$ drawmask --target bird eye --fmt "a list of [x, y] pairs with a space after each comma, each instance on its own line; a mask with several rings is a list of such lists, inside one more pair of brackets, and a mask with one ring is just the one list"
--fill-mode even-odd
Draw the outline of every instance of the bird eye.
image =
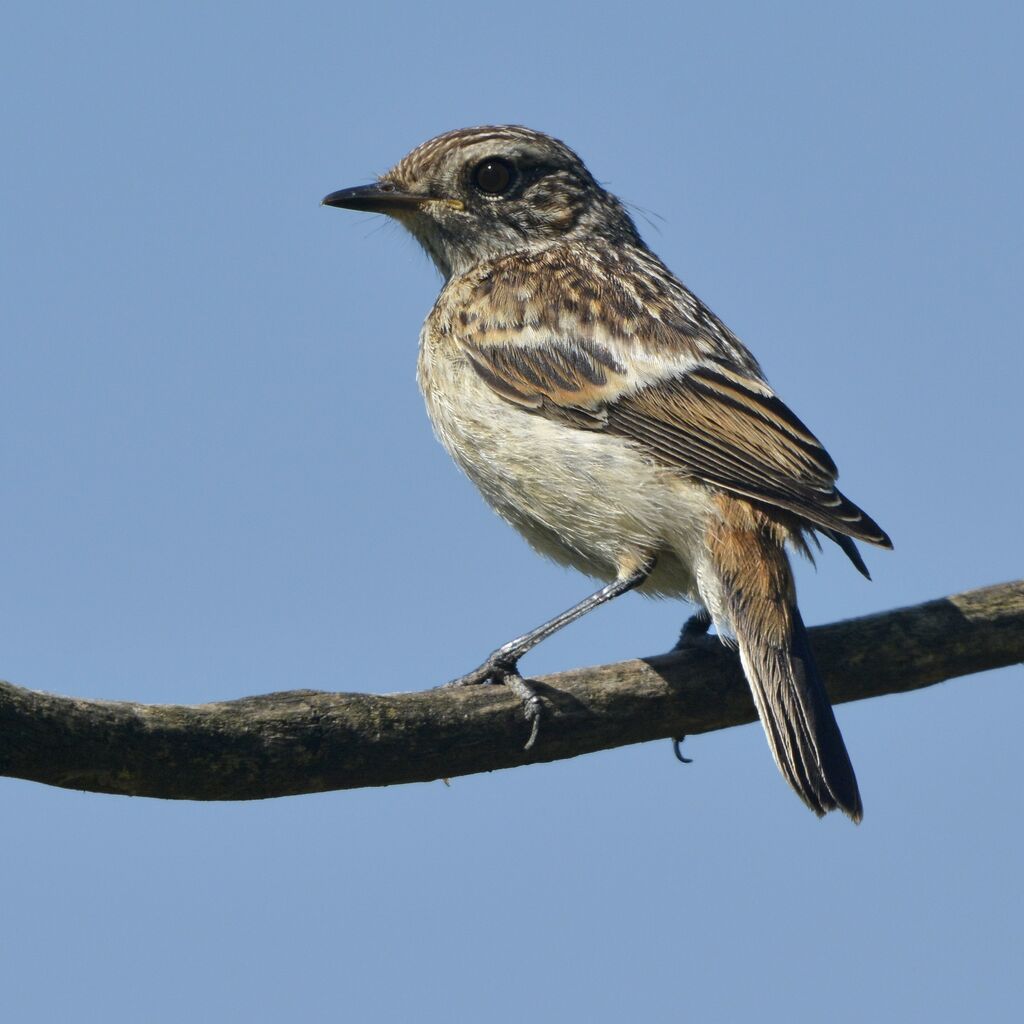
[[509, 162], [500, 158], [492, 157], [484, 160], [475, 167], [472, 173], [472, 182], [478, 190], [486, 195], [497, 196], [506, 192], [512, 184], [514, 176], [514, 169]]

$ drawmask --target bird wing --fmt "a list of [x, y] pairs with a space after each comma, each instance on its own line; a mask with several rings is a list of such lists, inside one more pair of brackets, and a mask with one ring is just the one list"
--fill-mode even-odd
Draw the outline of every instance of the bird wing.
[[648, 455], [683, 475], [727, 492], [788, 510], [836, 540], [850, 555], [848, 536], [891, 548], [886, 532], [836, 489], [837, 467], [816, 437], [760, 378], [752, 359], [740, 370], [735, 359], [698, 352], [691, 335], [682, 336], [676, 346], [665, 345], [665, 323], [659, 323], [657, 350], [645, 346], [641, 335], [619, 340], [602, 333], [594, 337], [544, 336], [528, 327], [517, 341], [507, 327], [496, 335], [478, 329], [456, 333], [469, 365], [499, 396], [534, 413], [566, 421], [579, 428], [604, 431], [629, 439]]

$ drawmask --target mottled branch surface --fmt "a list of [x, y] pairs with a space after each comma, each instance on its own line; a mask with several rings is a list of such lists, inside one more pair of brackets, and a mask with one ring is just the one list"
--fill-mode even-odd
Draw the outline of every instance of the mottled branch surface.
[[[546, 704], [539, 740], [529, 753], [522, 749], [529, 731], [517, 700], [502, 686], [443, 689], [386, 695], [297, 690], [197, 706], [155, 705], [78, 699], [47, 694], [0, 682], [0, 774], [74, 789], [175, 799], [238, 800], [430, 780], [559, 759], [636, 742], [706, 732], [752, 721], [756, 715], [735, 654], [711, 640], [685, 652], [562, 673], [538, 679]], [[833, 700], [837, 703], [916, 689], [958, 676], [1024, 661], [1024, 580], [810, 630], [814, 648]]]

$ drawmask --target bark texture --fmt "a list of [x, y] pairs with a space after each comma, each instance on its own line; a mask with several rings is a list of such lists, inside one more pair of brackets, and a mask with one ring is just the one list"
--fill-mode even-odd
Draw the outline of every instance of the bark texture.
[[[296, 690], [203, 705], [150, 705], [55, 696], [0, 682], [0, 774], [73, 789], [174, 799], [241, 800], [430, 780], [559, 759], [631, 743], [710, 731], [753, 721], [754, 709], [736, 655], [712, 639], [683, 652], [562, 673], [536, 680], [546, 701], [539, 739], [531, 751], [521, 749], [530, 731], [519, 704], [504, 687], [477, 687], [382, 695]], [[951, 678], [1024, 661], [1024, 580], [810, 630], [814, 651], [834, 703], [914, 690]]]

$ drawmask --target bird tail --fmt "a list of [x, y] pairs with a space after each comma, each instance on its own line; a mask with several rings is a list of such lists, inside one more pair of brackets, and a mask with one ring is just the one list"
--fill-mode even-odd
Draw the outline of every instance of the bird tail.
[[839, 808], [857, 823], [862, 819], [862, 804], [854, 771], [810, 648], [807, 632], [796, 604], [793, 577], [777, 526], [744, 502], [745, 507], [715, 527], [710, 546], [714, 594], [705, 596], [717, 624], [731, 628], [768, 742], [781, 773], [804, 802], [820, 816]]

